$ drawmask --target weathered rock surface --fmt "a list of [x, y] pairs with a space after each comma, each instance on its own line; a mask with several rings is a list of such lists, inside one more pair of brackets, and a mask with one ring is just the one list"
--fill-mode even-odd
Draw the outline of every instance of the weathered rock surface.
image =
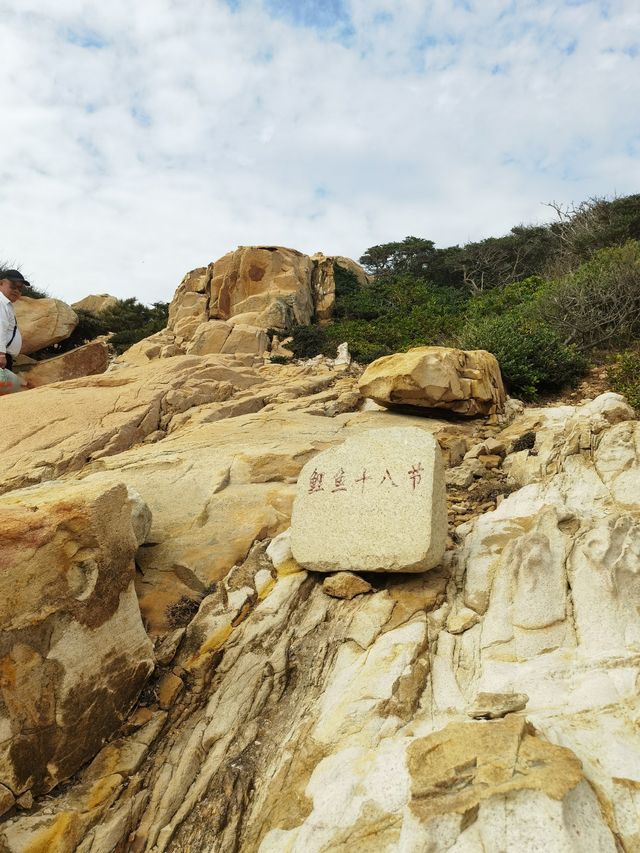
[[293, 509], [291, 532], [291, 547], [294, 559], [306, 568], [323, 572], [347, 570], [379, 572], [420, 572], [433, 568], [441, 561], [446, 545], [447, 517], [443, 464], [439, 447], [435, 439], [417, 428], [395, 427], [348, 439], [344, 444], [319, 454], [306, 464], [299, 476], [298, 491]]
[[338, 572], [328, 576], [324, 579], [322, 587], [324, 592], [328, 595], [336, 598], [349, 600], [358, 595], [365, 594], [372, 591], [372, 585], [359, 576], [350, 572]]
[[76, 310], [83, 310], [95, 314], [99, 314], [109, 308], [115, 307], [118, 303], [118, 299], [108, 294], [100, 294], [98, 295], [89, 295], [78, 301], [79, 302], [72, 303], [71, 307]]
[[184, 353], [203, 355], [217, 352], [262, 354], [270, 348], [266, 330], [285, 330], [294, 324], [308, 325], [314, 318], [323, 321], [330, 318], [335, 300], [335, 265], [351, 272], [363, 286], [369, 281], [363, 269], [355, 262], [343, 257], [329, 257], [319, 254], [310, 257], [293, 249], [269, 246], [240, 247], [207, 266], [190, 271], [181, 282], [170, 305], [168, 324], [166, 329], [134, 345], [122, 355], [121, 361], [128, 364], [142, 364], [153, 359], [170, 357]]
[[23, 341], [22, 352], [28, 355], [60, 342], [69, 337], [76, 327], [78, 322], [78, 317], [71, 307], [60, 300], [48, 298], [36, 299], [24, 296], [16, 302], [14, 307]]
[[[105, 390], [97, 380], [125, 377], [108, 411], [119, 410], [119, 401], [148, 405], [147, 387], [167, 370], [179, 377], [175, 387], [164, 377], [155, 391], [182, 390], [181, 405], [165, 409], [151, 431], [127, 429], [88, 464], [95, 436], [104, 430], [105, 410], [88, 406], [84, 425], [78, 412], [65, 426], [78, 431], [73, 449], [58, 436], [58, 457], [45, 428], [34, 430], [34, 410], [21, 410], [27, 453], [11, 442], [3, 489], [52, 476], [105, 492], [123, 482], [138, 491], [140, 598], [161, 665], [127, 724], [63, 793], [36, 800], [30, 814], [11, 813], [0, 826], [0, 849], [92, 853], [225, 853], [229, 851], [402, 851], [571, 850], [636, 851], [640, 846], [639, 648], [640, 426], [619, 398], [601, 397], [584, 407], [546, 410], [499, 433], [499, 425], [470, 420], [455, 424], [386, 411], [358, 411], [357, 375], [328, 366], [261, 366], [224, 356], [191, 356], [30, 392], [25, 398], [86, 386], [97, 400]], [[479, 467], [470, 486], [449, 488], [449, 543], [441, 566], [421, 575], [379, 574], [371, 593], [340, 600], [324, 593], [320, 577], [301, 569], [281, 536], [267, 548], [268, 538], [288, 528], [296, 482], [304, 465], [324, 450], [392, 423], [434, 434], [454, 467], [475, 446], [501, 458], [493, 437], [509, 451], [500, 468]], [[467, 714], [483, 694], [493, 694], [482, 710], [506, 718], [474, 723]], [[172, 626], [163, 621], [168, 603], [177, 602], [192, 622]], [[224, 381], [232, 386], [214, 400], [200, 397], [204, 381]], [[533, 443], [512, 452], [512, 445], [534, 429]], [[13, 794], [0, 788], [0, 800], [11, 807]], [[151, 530], [143, 512], [144, 503], [154, 512]]]
[[359, 386], [362, 394], [383, 406], [408, 405], [432, 409], [446, 409], [464, 416], [499, 414], [503, 412], [506, 398], [498, 363], [494, 356], [484, 351], [466, 351], [443, 347], [418, 347], [405, 352], [383, 357], [369, 365], [360, 379]]
[[28, 792], [40, 794], [72, 775], [120, 725], [154, 665], [151, 644], [144, 630], [134, 590], [134, 557], [138, 544], [132, 520], [132, 506], [124, 485], [102, 488], [85, 484], [72, 483], [15, 492], [0, 499], [0, 526], [2, 542], [0, 553], [0, 619], [3, 629], [0, 644], [0, 784], [18, 798]]
[[94, 341], [57, 356], [21, 366], [20, 373], [28, 382], [31, 387], [36, 387], [86, 376], [104, 373], [108, 367], [110, 354], [108, 344], [104, 341]]
[[48, 479], [78, 469], [92, 460], [125, 450], [154, 432], [167, 428], [174, 416], [200, 404], [230, 399], [235, 392], [260, 383], [260, 377], [230, 359], [218, 356], [214, 359], [184, 357], [141, 368], [132, 368], [74, 380], [3, 399], [0, 411], [0, 423], [6, 438], [4, 462], [0, 475], [0, 492]]

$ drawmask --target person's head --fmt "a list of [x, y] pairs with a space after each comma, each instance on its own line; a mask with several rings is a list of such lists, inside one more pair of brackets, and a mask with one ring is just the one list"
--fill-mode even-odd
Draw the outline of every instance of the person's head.
[[21, 296], [25, 287], [29, 285], [22, 274], [17, 270], [0, 268], [0, 292], [4, 294], [11, 302], [17, 301]]

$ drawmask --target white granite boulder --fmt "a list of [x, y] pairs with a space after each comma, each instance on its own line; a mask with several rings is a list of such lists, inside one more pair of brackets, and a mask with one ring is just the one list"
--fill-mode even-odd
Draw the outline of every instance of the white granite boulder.
[[350, 439], [343, 444], [320, 453], [307, 463], [300, 474], [292, 518], [291, 547], [294, 559], [308, 569], [323, 572], [346, 570], [380, 572], [422, 572], [437, 566], [444, 554], [447, 531], [447, 517], [443, 462], [438, 444], [432, 435], [413, 427], [378, 429]]

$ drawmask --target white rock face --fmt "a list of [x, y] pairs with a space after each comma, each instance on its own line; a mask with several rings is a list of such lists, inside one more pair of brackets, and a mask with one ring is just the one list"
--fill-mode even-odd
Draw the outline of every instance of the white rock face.
[[345, 570], [384, 572], [422, 572], [437, 566], [444, 554], [447, 531], [447, 517], [443, 462], [438, 444], [433, 437], [416, 428], [395, 428], [375, 430], [315, 456], [303, 469], [298, 480], [298, 491], [292, 515], [291, 548], [295, 560], [308, 569], [325, 572]]

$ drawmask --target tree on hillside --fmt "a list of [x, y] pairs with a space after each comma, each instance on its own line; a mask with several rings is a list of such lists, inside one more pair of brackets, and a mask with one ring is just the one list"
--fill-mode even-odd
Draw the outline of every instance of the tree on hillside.
[[564, 206], [552, 201], [548, 206], [556, 212], [557, 220], [551, 227], [554, 243], [553, 263], [549, 270], [551, 275], [561, 275], [576, 269], [580, 264], [587, 260], [597, 251], [603, 248], [624, 244], [630, 240], [640, 240], [640, 193], [610, 200], [600, 197], [593, 197], [577, 205]]
[[464, 285], [472, 294], [541, 274], [544, 270], [553, 252], [554, 240], [548, 226], [528, 226], [520, 225], [512, 228], [508, 235], [466, 244], [458, 254], [456, 268], [461, 274]]
[[377, 276], [387, 273], [409, 273], [417, 276], [424, 277], [428, 270], [430, 263], [437, 251], [433, 241], [408, 235], [402, 242], [392, 242], [371, 247], [360, 257], [359, 261], [366, 270], [372, 274]]

